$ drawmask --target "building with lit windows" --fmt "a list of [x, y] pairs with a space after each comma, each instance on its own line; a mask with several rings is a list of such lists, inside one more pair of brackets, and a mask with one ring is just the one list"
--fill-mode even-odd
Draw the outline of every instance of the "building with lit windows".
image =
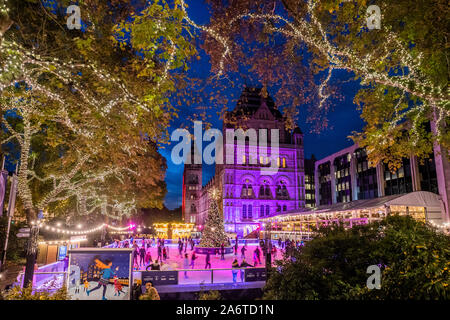
[[310, 159], [306, 159], [304, 160], [305, 164], [305, 207], [308, 208], [313, 208], [316, 206], [315, 193], [315, 164], [316, 160], [313, 154]]
[[450, 217], [448, 207], [450, 175], [450, 167], [447, 158], [435, 147], [434, 152], [427, 159], [420, 161], [414, 156], [403, 160], [402, 166], [392, 173], [385, 164], [379, 164], [375, 167], [369, 166], [366, 150], [354, 145], [314, 162], [315, 208], [309, 207], [303, 210], [293, 210], [284, 214], [276, 214], [258, 219], [263, 226], [266, 233], [269, 227], [273, 238], [309, 239], [313, 228], [333, 223], [342, 223], [348, 227], [381, 219], [390, 214], [409, 215], [420, 220], [426, 220], [441, 228], [447, 229], [450, 224]]
[[[209, 207], [208, 189], [215, 187], [222, 191], [222, 200], [219, 206], [223, 213], [226, 232], [234, 233], [240, 236], [245, 236], [258, 228], [259, 224], [256, 219], [274, 214], [305, 208], [305, 188], [303, 134], [298, 127], [293, 130], [286, 130], [286, 119], [277, 108], [272, 98], [266, 94], [259, 88], [245, 88], [241, 95], [234, 110], [225, 114], [223, 126], [224, 144], [223, 156], [224, 164], [216, 164], [216, 170], [214, 178], [205, 186], [201, 187], [201, 165], [195, 165], [185, 164], [183, 179], [183, 217], [185, 222], [196, 223], [201, 231], [207, 216]], [[250, 142], [250, 136], [245, 137], [245, 144], [238, 144], [236, 137], [231, 143], [225, 139], [226, 129], [240, 129], [247, 133], [249, 129], [255, 129], [258, 147], [262, 143], [260, 136], [261, 129], [267, 129], [267, 153], [262, 152]], [[271, 129], [278, 129], [279, 135], [278, 148], [273, 148], [271, 141]], [[275, 161], [277, 169], [275, 174], [268, 174], [263, 170], [270, 170], [271, 165], [269, 157]], [[233, 150], [234, 161], [231, 165], [226, 159], [230, 158], [229, 150]]]

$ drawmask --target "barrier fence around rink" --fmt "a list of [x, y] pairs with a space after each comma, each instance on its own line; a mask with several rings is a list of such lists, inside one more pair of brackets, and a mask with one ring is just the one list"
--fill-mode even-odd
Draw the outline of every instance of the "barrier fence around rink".
[[[146, 282], [151, 281], [155, 287], [175, 285], [191, 285], [222, 284], [246, 283], [266, 280], [266, 269], [259, 267], [247, 267], [245, 268], [227, 268], [205, 269], [187, 269], [165, 270], [137, 270], [133, 271], [133, 279], [142, 281], [144, 287]], [[68, 271], [42, 272], [34, 272], [33, 283], [33, 290], [38, 291], [44, 291], [53, 292], [62, 288], [66, 281], [68, 275]], [[23, 287], [24, 272], [20, 272], [18, 276], [18, 284]]]
[[[265, 279], [265, 268], [251, 267], [245, 268], [226, 268], [204, 269], [196, 269], [156, 270], [133, 270], [133, 279], [140, 279], [144, 282], [143, 276], [149, 276], [151, 272], [154, 277], [158, 278], [156, 286], [175, 284], [171, 276], [172, 281], [161, 280], [161, 278], [167, 279], [168, 271], [176, 275], [176, 284], [181, 285], [219, 284], [230, 284], [238, 282], [261, 281], [266, 281], [260, 279]], [[35, 271], [33, 281], [33, 290], [47, 290], [51, 292], [60, 289], [66, 281], [68, 273], [64, 268], [64, 261], [59, 261], [54, 263], [42, 266]], [[238, 245], [255, 245], [260, 243], [261, 239], [238, 239]], [[122, 247], [125, 242], [130, 242], [130, 238], [102, 246], [105, 248], [111, 248]], [[24, 271], [21, 271], [18, 276], [15, 285], [23, 286]], [[165, 244], [172, 246], [177, 246], [179, 239], [164, 239]], [[138, 246], [142, 246], [143, 242], [142, 238], [132, 239]], [[272, 245], [278, 245], [278, 240], [272, 240]], [[236, 279], [233, 279], [233, 271], [237, 271]], [[231, 242], [231, 246], [234, 246], [236, 242], [234, 238]], [[195, 244], [198, 245], [198, 239], [194, 239]], [[153, 247], [157, 247], [154, 242]]]

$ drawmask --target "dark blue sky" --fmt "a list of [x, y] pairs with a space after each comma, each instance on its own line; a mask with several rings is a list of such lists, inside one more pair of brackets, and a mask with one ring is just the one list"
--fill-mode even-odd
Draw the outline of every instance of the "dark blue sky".
[[[306, 110], [301, 110], [298, 125], [304, 133], [304, 140], [305, 156], [309, 158], [313, 154], [320, 159], [341, 149], [349, 146], [353, 143], [348, 137], [352, 131], [362, 130], [363, 122], [353, 103], [354, 96], [360, 87], [356, 81], [347, 81], [352, 77], [345, 72], [335, 71], [334, 72], [329, 84], [337, 86], [343, 100], [332, 99], [333, 107], [328, 116], [329, 128], [319, 134], [310, 132], [312, 125], [306, 122], [307, 114]], [[170, 158], [170, 154], [175, 141], [159, 151], [167, 160], [166, 182], [168, 191], [165, 200], [165, 205], [171, 209], [181, 207], [183, 165], [175, 165]], [[186, 1], [189, 6], [188, 11], [190, 17], [198, 24], [206, 24], [209, 20], [208, 9], [202, 0]], [[191, 76], [203, 78], [210, 76], [210, 65], [207, 55], [198, 48], [201, 59], [193, 62], [189, 71]], [[224, 94], [229, 95], [228, 110], [233, 109], [236, 101], [231, 95], [238, 96], [246, 83], [242, 82], [241, 86], [227, 89]], [[203, 184], [210, 180], [214, 173], [214, 167], [203, 164]], [[211, 109], [210, 113], [212, 117], [211, 122], [215, 128], [222, 129], [222, 123]], [[195, 106], [180, 109], [180, 119], [186, 119], [183, 115], [189, 114]], [[170, 133], [180, 126], [181, 120], [175, 120], [169, 129]], [[193, 132], [193, 122], [188, 130]]]

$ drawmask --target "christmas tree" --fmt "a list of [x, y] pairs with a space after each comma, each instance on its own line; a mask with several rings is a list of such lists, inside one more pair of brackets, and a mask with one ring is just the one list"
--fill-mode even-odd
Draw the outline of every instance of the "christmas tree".
[[213, 187], [209, 193], [211, 203], [200, 243], [199, 247], [220, 247], [222, 243], [226, 246], [228, 245], [228, 239], [224, 227], [222, 215], [220, 214], [218, 204], [217, 202], [220, 196], [218, 190]]

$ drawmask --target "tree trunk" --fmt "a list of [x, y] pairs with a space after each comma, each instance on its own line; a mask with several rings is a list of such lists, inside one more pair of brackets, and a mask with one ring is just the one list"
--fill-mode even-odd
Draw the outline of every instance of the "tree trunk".
[[34, 272], [34, 269], [36, 261], [37, 249], [38, 248], [37, 244], [39, 229], [38, 225], [31, 224], [37, 220], [36, 211], [32, 209], [27, 209], [25, 210], [27, 217], [27, 221], [31, 228], [30, 232], [30, 236], [28, 240], [26, 252], [26, 259], [25, 272], [24, 277], [23, 286], [26, 287], [31, 284], [32, 284]]

